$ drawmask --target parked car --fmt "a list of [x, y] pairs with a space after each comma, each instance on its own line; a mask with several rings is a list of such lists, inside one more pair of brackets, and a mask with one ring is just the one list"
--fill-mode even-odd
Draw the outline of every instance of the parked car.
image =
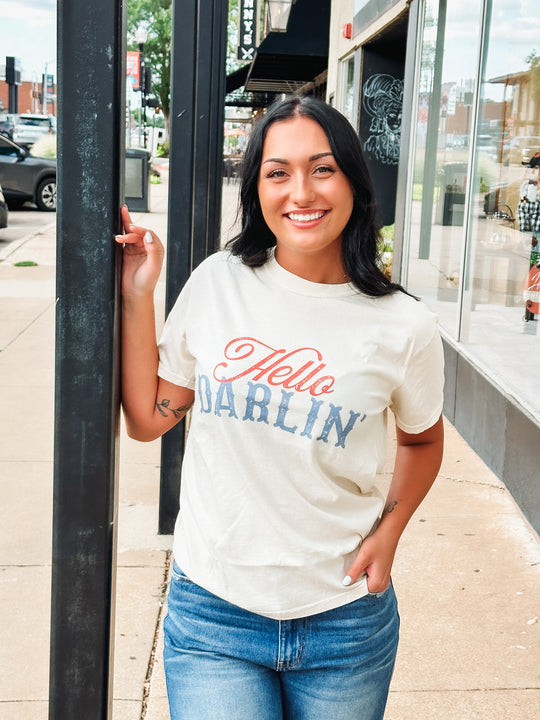
[[56, 211], [56, 160], [31, 156], [26, 148], [21, 146], [5, 137], [0, 136], [0, 183], [3, 188], [4, 195], [10, 206], [14, 207], [22, 205], [27, 200], [34, 202], [41, 211]]
[[481, 134], [477, 136], [476, 145], [478, 153], [486, 155], [494, 160], [498, 160], [498, 155], [497, 146], [492, 136], [485, 134]]
[[2, 188], [0, 185], [0, 229], [8, 227], [8, 208], [7, 203], [3, 194]]
[[535, 154], [540, 151], [540, 136], [518, 136], [506, 143], [503, 150], [503, 165], [516, 164], [527, 164]]
[[18, 119], [13, 130], [13, 134], [12, 139], [19, 144], [29, 148], [42, 136], [54, 132], [54, 126], [51, 118], [46, 115], [24, 113], [19, 115]]

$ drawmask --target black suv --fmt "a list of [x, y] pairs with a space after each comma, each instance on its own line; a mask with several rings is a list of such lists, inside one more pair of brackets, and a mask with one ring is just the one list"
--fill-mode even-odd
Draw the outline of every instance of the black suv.
[[56, 159], [33, 157], [27, 150], [5, 137], [0, 135], [0, 182], [6, 199], [10, 207], [18, 207], [28, 200], [34, 202], [41, 211], [56, 211]]

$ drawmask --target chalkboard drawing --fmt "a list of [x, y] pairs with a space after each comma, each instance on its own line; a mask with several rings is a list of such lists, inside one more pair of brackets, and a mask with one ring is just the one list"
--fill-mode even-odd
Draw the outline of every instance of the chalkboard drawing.
[[370, 136], [364, 144], [364, 150], [379, 162], [389, 165], [397, 165], [399, 161], [402, 113], [403, 91], [403, 81], [387, 74], [374, 74], [364, 84], [362, 92], [362, 101], [364, 109], [372, 120], [369, 128]]

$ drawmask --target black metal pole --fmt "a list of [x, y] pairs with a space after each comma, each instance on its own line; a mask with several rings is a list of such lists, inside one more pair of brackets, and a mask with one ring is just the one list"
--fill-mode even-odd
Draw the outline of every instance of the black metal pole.
[[208, 181], [208, 195], [207, 212], [208, 218], [206, 240], [205, 257], [219, 248], [221, 228], [221, 215], [223, 175], [223, 155], [225, 102], [226, 88], [226, 53], [228, 6], [228, 2], [215, 2], [214, 9], [212, 35], [211, 82], [210, 123]]
[[144, 61], [144, 43], [139, 43], [139, 70], [141, 98], [141, 105], [143, 117], [142, 121], [143, 123], [143, 138], [144, 148], [147, 148], [147, 114], [146, 110], [147, 104], [147, 94], [148, 96], [146, 77], [147, 79], [146, 70], [146, 65]]
[[18, 114], [18, 86], [10, 84], [8, 88], [8, 112], [11, 114]]
[[124, 97], [125, 55], [123, 0], [58, 0], [58, 73], [59, 111], [57, 245], [56, 386], [55, 399], [54, 497], [49, 720], [105, 720], [112, 715], [112, 666], [114, 633], [118, 408], [117, 265], [113, 237], [119, 230], [119, 207], [123, 197]]
[[[169, 215], [167, 250], [166, 314], [170, 311], [180, 291], [192, 271], [216, 246], [219, 239], [219, 220], [221, 213], [221, 170], [223, 139], [223, 121], [225, 90], [225, 53], [228, 6], [227, 0], [173, 0], [173, 29], [170, 130]], [[159, 532], [165, 534], [172, 533], [179, 506], [180, 472], [184, 447], [185, 425], [183, 421], [162, 438], [159, 525]]]

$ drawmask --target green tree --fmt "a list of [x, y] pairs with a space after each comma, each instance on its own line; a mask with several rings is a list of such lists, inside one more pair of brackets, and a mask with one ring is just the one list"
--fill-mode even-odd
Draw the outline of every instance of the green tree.
[[[148, 37], [144, 47], [144, 57], [146, 62], [152, 69], [152, 93], [158, 98], [165, 117], [166, 125], [169, 125], [170, 105], [171, 62], [172, 26], [172, 0], [128, 0], [128, 9], [127, 32], [128, 49], [138, 51], [139, 48], [135, 40], [135, 31], [142, 26], [148, 31]], [[243, 64], [236, 59], [236, 48], [238, 40], [238, 0], [228, 0], [228, 27], [226, 68], [229, 73], [239, 68]]]
[[144, 47], [144, 58], [146, 63], [152, 70], [152, 94], [157, 97], [164, 114], [167, 126], [169, 121], [170, 107], [171, 48], [172, 30], [171, 16], [172, 8], [172, 0], [129, 0], [128, 7], [127, 34], [128, 49], [138, 51], [139, 47], [135, 40], [135, 31], [140, 27], [144, 27], [148, 33], [148, 37]]
[[238, 33], [239, 11], [238, 0], [229, 0], [228, 7], [228, 20], [227, 43], [226, 67], [228, 75], [239, 68], [243, 65], [237, 58]]

